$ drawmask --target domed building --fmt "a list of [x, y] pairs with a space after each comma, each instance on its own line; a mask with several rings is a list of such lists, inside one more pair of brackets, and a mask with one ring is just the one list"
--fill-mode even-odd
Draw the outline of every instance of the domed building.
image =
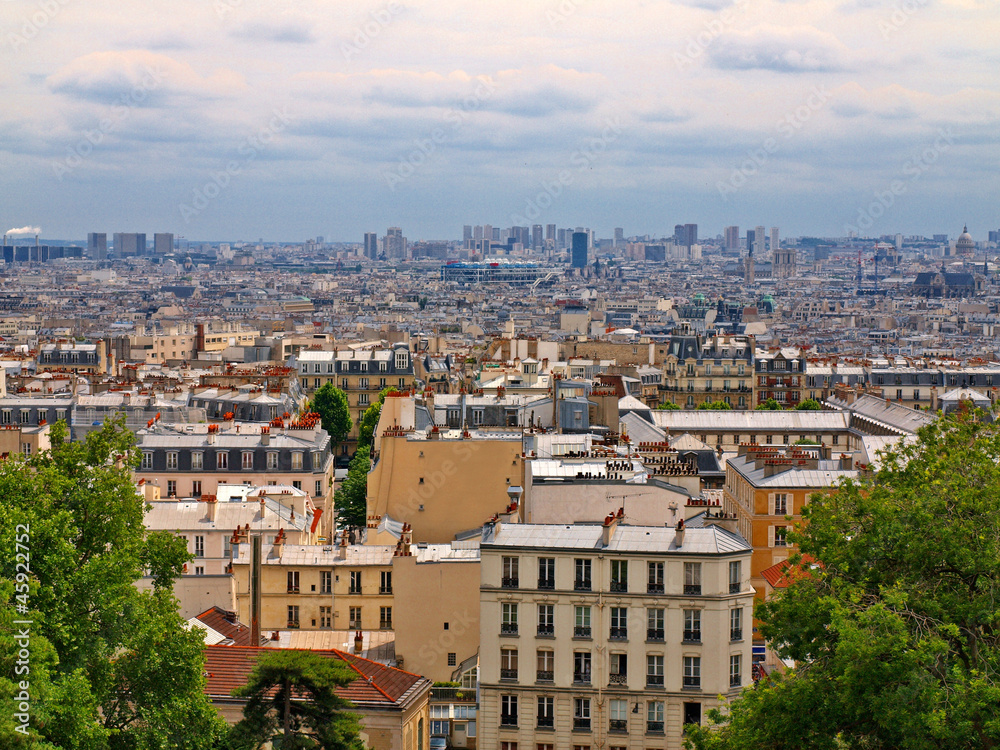
[[956, 242], [954, 251], [956, 256], [972, 256], [976, 248], [976, 243], [969, 233], [966, 225]]

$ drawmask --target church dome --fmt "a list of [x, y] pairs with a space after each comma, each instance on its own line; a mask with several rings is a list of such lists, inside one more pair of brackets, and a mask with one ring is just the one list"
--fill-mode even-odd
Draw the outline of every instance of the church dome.
[[969, 233], [966, 226], [965, 226], [956, 243], [956, 252], [959, 253], [965, 252], [970, 253], [974, 252], [975, 248], [975, 242]]

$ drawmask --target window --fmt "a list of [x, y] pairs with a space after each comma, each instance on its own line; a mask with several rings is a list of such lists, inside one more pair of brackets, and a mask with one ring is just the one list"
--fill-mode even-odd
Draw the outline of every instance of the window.
[[591, 591], [591, 559], [575, 559], [576, 576], [574, 589], [578, 591]]
[[302, 484], [301, 480], [293, 480], [292, 482], [292, 486], [296, 489], [302, 490]]
[[228, 453], [223, 451], [216, 453], [216, 469], [228, 469]]
[[328, 594], [332, 593], [332, 571], [320, 571], [320, 593], [324, 594]]
[[30, 420], [30, 409], [20, 409], [20, 424], [28, 424]]
[[[518, 723], [518, 695], [501, 695], [501, 726], [512, 726], [516, 727]], [[504, 743], [509, 745], [511, 743]]]
[[518, 631], [518, 603], [505, 602], [501, 604], [501, 634], [510, 635], [515, 635]]
[[301, 470], [303, 467], [303, 452], [299, 451], [293, 451], [292, 454], [292, 470]]
[[591, 680], [591, 655], [590, 651], [574, 651], [574, 668], [573, 679], [574, 683], [584, 683], [589, 684]]
[[701, 611], [694, 609], [684, 609], [684, 625], [683, 640], [687, 642], [701, 642]]
[[574, 637], [583, 638], [591, 638], [591, 607], [587, 605], [577, 605], [575, 608], [575, 616]]
[[700, 657], [694, 656], [683, 656], [683, 688], [700, 688]]
[[610, 638], [617, 640], [624, 640], [628, 638], [627, 629], [627, 608], [621, 607], [611, 607], [611, 613]]
[[738, 687], [742, 685], [742, 675], [741, 654], [730, 655], [730, 687]]
[[314, 486], [314, 496], [321, 496], [323, 493], [322, 480], [316, 480]]
[[192, 497], [200, 497], [202, 493], [202, 484], [201, 480], [192, 480]]
[[143, 452], [141, 467], [143, 469], [153, 469], [153, 453], [148, 451]]
[[609, 685], [623, 685], [627, 684], [627, 676], [628, 672], [627, 665], [627, 654], [615, 652], [610, 654], [609, 677]]
[[266, 466], [267, 470], [278, 470], [278, 453], [272, 451], [266, 453]]
[[392, 607], [388, 606], [382, 606], [380, 609], [380, 623], [379, 628], [385, 630], [392, 629]]
[[664, 701], [647, 701], [647, 713], [646, 732], [649, 733], [659, 734], [664, 732]]
[[683, 706], [684, 725], [701, 723], [701, 707], [700, 703], [684, 703]]
[[624, 699], [611, 699], [609, 703], [609, 732], [627, 732], [628, 720], [628, 702]]
[[546, 649], [539, 649], [536, 653], [536, 680], [542, 682], [549, 682], [554, 680], [554, 651]]
[[[176, 480], [167, 480], [167, 493], [168, 497], [176, 497], [177, 493], [177, 484]], [[30, 453], [30, 444], [26, 443], [24, 445], [28, 448], [27, 453], [31, 454]]]
[[573, 728], [576, 730], [591, 730], [591, 706], [590, 699], [586, 698], [574, 698], [574, 721]]
[[627, 592], [628, 588], [628, 563], [624, 560], [611, 560], [611, 577], [610, 590], [613, 592]]
[[195, 569], [195, 575], [198, 576], [203, 576], [204, 574], [204, 567], [202, 566], [196, 566]]
[[387, 595], [392, 593], [392, 571], [380, 571], [380, 584], [379, 593], [383, 595]]
[[0, 413], [0, 423], [5, 424], [11, 424], [12, 420], [12, 409], [3, 409]]
[[784, 516], [788, 514], [788, 495], [785, 493], [777, 493], [774, 498], [774, 506], [773, 515]]
[[773, 547], [783, 547], [787, 546], [787, 526], [777, 526], [773, 527], [774, 539]]
[[660, 594], [664, 593], [664, 562], [648, 562], [648, 570], [647, 593], [656, 594]]
[[684, 562], [684, 595], [701, 595], [701, 563], [693, 562]]
[[[368, 406], [370, 403], [370, 395], [367, 393], [362, 393], [359, 395], [358, 402], [359, 406]], [[361, 387], [368, 387], [365, 385]]]
[[551, 696], [538, 696], [537, 701], [537, 727], [542, 728], [554, 728], [554, 698]]
[[554, 605], [550, 604], [540, 604], [536, 606], [538, 610], [537, 633], [540, 636], [550, 636], [554, 635]]
[[729, 593], [731, 594], [740, 593], [742, 586], [742, 580], [741, 561], [731, 561], [729, 564]]
[[299, 628], [299, 605], [287, 605], [287, 614], [288, 618], [287, 625], [288, 628]]
[[166, 468], [169, 470], [176, 470], [178, 467], [178, 453], [175, 451], [168, 451], [166, 454]]
[[299, 571], [287, 571], [287, 593], [298, 593], [300, 589]]
[[518, 676], [518, 650], [509, 648], [502, 648], [500, 652], [500, 660], [501, 664], [500, 677], [503, 680], [516, 680]]
[[519, 566], [519, 558], [515, 557], [508, 557], [506, 556], [502, 558], [502, 571], [501, 588], [518, 588], [519, 582], [518, 570]]
[[738, 641], [742, 640], [742, 608], [735, 608], [730, 611], [730, 621], [731, 641]]
[[457, 665], [457, 654], [454, 652], [449, 652], [447, 656], [447, 665], [453, 667]]
[[204, 454], [200, 451], [196, 452], [191, 452], [191, 468], [194, 470], [199, 470], [203, 469], [204, 465]]
[[654, 641], [664, 641], [664, 608], [649, 608], [647, 611], [647, 640]]
[[538, 558], [538, 589], [555, 589], [555, 558]]
[[253, 469], [253, 451], [241, 451], [241, 457], [242, 461], [241, 463], [242, 469]]
[[349, 594], [362, 594], [362, 586], [361, 571], [350, 571]]
[[660, 654], [649, 654], [646, 658], [646, 683], [647, 687], [662, 687], [664, 684], [664, 656]]
[[320, 629], [332, 629], [332, 606], [320, 606]]
[[349, 628], [355, 630], [363, 629], [362, 624], [362, 608], [359, 606], [349, 607]]

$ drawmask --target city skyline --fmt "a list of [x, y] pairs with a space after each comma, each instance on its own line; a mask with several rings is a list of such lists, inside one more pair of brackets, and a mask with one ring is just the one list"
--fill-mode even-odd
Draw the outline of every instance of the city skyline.
[[97, 1], [84, 8], [56, 0], [49, 6], [0, 3], [7, 105], [0, 114], [0, 186], [6, 198], [0, 216], [7, 227], [42, 226], [49, 237], [86, 238], [87, 232], [157, 231], [207, 239], [324, 237], [361, 242], [365, 232], [400, 225], [412, 240], [457, 236], [463, 221], [596, 227], [601, 237], [622, 226], [628, 235], [669, 236], [676, 222], [697, 222], [711, 238], [729, 226], [781, 226], [782, 236], [844, 236], [853, 226], [863, 235], [956, 233], [964, 222], [978, 240], [1000, 224], [993, 203], [1000, 103], [994, 36], [1000, 22], [996, 7], [956, 0], [932, 4], [845, 3], [834, 9], [817, 2], [594, 2], [510, 3], [498, 8], [451, 3], [385, 2], [334, 8], [317, 2], [272, 2], [255, 9], [238, 0], [132, 9]]

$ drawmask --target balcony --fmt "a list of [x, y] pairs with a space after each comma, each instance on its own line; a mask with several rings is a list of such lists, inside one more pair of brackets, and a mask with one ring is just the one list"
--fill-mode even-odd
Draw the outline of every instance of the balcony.
[[446, 702], [476, 702], [476, 690], [473, 688], [466, 688], [454, 686], [443, 686], [441, 687], [432, 687], [430, 696], [432, 700]]
[[517, 623], [502, 623], [500, 629], [501, 635], [517, 635], [518, 631]]
[[729, 583], [729, 594], [739, 594], [741, 591], [741, 583]]
[[698, 630], [683, 630], [683, 642], [688, 643], [701, 643], [701, 633], [700, 629]]
[[554, 625], [550, 624], [539, 624], [537, 627], [537, 635], [543, 637], [549, 637], [554, 635]]
[[684, 676], [682, 686], [686, 689], [700, 689], [700, 677], [694, 676]]
[[286, 627], [288, 629], [298, 629], [300, 626], [298, 620], [288, 620]]
[[660, 628], [648, 628], [647, 631], [647, 641], [664, 641], [664, 629]]
[[536, 682], [554, 682], [554, 671], [548, 670], [537, 670], [536, 673]]
[[574, 638], [591, 638], [591, 626], [574, 626]]
[[611, 719], [609, 722], [609, 733], [627, 733], [628, 727], [627, 720], [621, 720]]
[[518, 676], [518, 669], [503, 669], [503, 667], [500, 671], [500, 680], [517, 680]]
[[647, 583], [647, 594], [663, 594], [665, 590], [665, 585], [661, 582], [662, 583]]
[[575, 717], [573, 721], [573, 731], [591, 731], [591, 722], [590, 718], [583, 718]]
[[610, 640], [627, 640], [628, 637], [627, 632], [627, 627], [610, 627]]
[[684, 584], [683, 591], [684, 595], [695, 596], [700, 596], [702, 592], [702, 588], [700, 584]]
[[627, 581], [616, 581], [614, 580], [610, 582], [610, 592], [626, 593], [628, 590]]
[[647, 674], [646, 679], [646, 687], [655, 687], [659, 688], [664, 686], [664, 675], [657, 675]]
[[536, 726], [540, 729], [550, 729], [554, 728], [554, 717], [550, 716], [538, 716]]
[[740, 687], [742, 684], [742, 678], [740, 674], [734, 674], [730, 676], [730, 687]]
[[591, 672], [574, 672], [573, 679], [574, 684], [590, 684], [591, 680]]
[[574, 591], [591, 591], [592, 589], [591, 582], [590, 578], [583, 579], [579, 578], [575, 580], [574, 587]]
[[541, 590], [554, 590], [555, 586], [554, 578], [539, 578], [537, 588]]
[[500, 724], [501, 727], [510, 727], [515, 728], [518, 726], [517, 721], [517, 717], [510, 715], [501, 715]]
[[292, 594], [297, 594], [300, 592], [300, 588], [297, 584], [293, 586], [291, 585], [287, 587], [287, 593]]
[[519, 588], [519, 577], [502, 577], [501, 582], [501, 588], [508, 589], [515, 589]]
[[391, 595], [393, 592], [391, 585], [390, 587], [379, 587], [379, 595]]
[[627, 674], [618, 674], [614, 673], [609, 675], [609, 685], [627, 685]]
[[731, 631], [731, 641], [742, 641], [742, 628], [732, 628]]
[[660, 721], [646, 721], [646, 732], [650, 734], [664, 734], [664, 722]]

